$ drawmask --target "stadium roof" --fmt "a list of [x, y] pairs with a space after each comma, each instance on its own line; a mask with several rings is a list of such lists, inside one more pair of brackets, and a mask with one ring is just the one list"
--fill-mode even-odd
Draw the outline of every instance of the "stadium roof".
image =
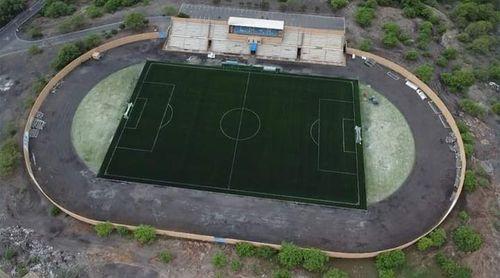
[[253, 18], [235, 17], [229, 17], [228, 21], [228, 25], [238, 26], [249, 27], [261, 28], [272, 29], [283, 30], [284, 28], [284, 21], [275, 20], [257, 19]]
[[280, 21], [284, 21], [285, 25], [298, 27], [322, 29], [345, 31], [345, 19], [342, 17], [336, 17], [317, 15], [274, 12], [226, 7], [190, 4], [183, 3], [180, 8], [180, 12], [187, 14], [192, 18], [219, 20], [227, 20], [231, 17], [239, 17]]

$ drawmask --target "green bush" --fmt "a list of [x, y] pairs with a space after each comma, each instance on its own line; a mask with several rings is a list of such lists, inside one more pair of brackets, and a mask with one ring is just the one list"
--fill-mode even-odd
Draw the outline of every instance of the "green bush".
[[441, 73], [441, 79], [445, 85], [447, 85], [452, 92], [456, 92], [460, 93], [465, 91], [471, 86], [475, 83], [475, 78], [473, 73], [471, 70], [463, 69], [457, 69], [449, 73]]
[[394, 278], [396, 277], [395, 273], [393, 269], [379, 269], [378, 272], [378, 277], [381, 278]]
[[423, 237], [417, 242], [417, 246], [418, 250], [423, 251], [425, 251], [431, 247], [433, 243], [431, 239], [427, 237]]
[[486, 113], [486, 109], [480, 104], [472, 100], [468, 99], [461, 99], [459, 103], [460, 108], [464, 110], [467, 113], [473, 116], [478, 117], [484, 117]]
[[453, 60], [457, 58], [458, 54], [458, 52], [455, 48], [449, 47], [444, 50], [443, 50], [442, 54], [445, 58], [449, 60]]
[[483, 244], [483, 240], [480, 234], [478, 233], [470, 227], [462, 225], [456, 229], [453, 233], [452, 237], [455, 244], [460, 251], [467, 252], [473, 252], [479, 250]]
[[500, 102], [496, 102], [491, 105], [491, 110], [494, 114], [499, 115], [500, 115]]
[[415, 61], [418, 59], [418, 51], [414, 50], [410, 50], [406, 52], [404, 57], [406, 60]]
[[323, 274], [322, 278], [347, 278], [349, 277], [347, 273], [336, 268], [330, 268], [328, 271]]
[[118, 9], [122, 7], [122, 0], [107, 0], [104, 5], [104, 7], [105, 11], [109, 13], [113, 13], [117, 11]]
[[54, 205], [52, 205], [50, 211], [50, 215], [54, 217], [59, 215], [62, 212], [60, 208]]
[[36, 45], [32, 45], [28, 50], [28, 53], [33, 56], [36, 55], [41, 54], [43, 51], [44, 50]]
[[217, 251], [212, 258], [212, 264], [215, 268], [219, 269], [223, 268], [227, 266], [228, 262], [227, 256], [221, 251]]
[[42, 14], [46, 17], [55, 18], [70, 15], [74, 13], [76, 9], [74, 5], [70, 5], [62, 1], [56, 1], [58, 0], [54, 1], [47, 1], [44, 6], [42, 10]]
[[308, 248], [310, 249], [304, 249], [302, 252], [303, 259], [303, 263], [302, 265], [306, 270], [314, 272], [318, 272], [323, 270], [328, 262], [329, 258], [325, 253], [320, 250], [312, 248]]
[[370, 26], [372, 21], [375, 17], [375, 9], [367, 7], [358, 7], [355, 13], [355, 19], [358, 24], [362, 27], [366, 27]]
[[158, 255], [159, 260], [163, 263], [166, 264], [168, 264], [173, 258], [172, 254], [167, 250], [162, 250]]
[[473, 272], [468, 268], [460, 265], [451, 259], [446, 257], [443, 253], [438, 253], [435, 258], [438, 265], [445, 274], [447, 277], [460, 278], [467, 278], [472, 277], [471, 273]]
[[59, 51], [56, 57], [51, 64], [53, 68], [57, 70], [61, 70], [63, 68], [68, 64], [79, 56], [80, 56], [81, 52], [79, 48], [76, 44], [70, 43], [69, 44], [65, 44]]
[[348, 0], [330, 0], [330, 5], [334, 10], [338, 10], [344, 7], [349, 3]]
[[38, 95], [46, 85], [48, 82], [46, 78], [44, 77], [39, 77], [33, 82], [31, 90], [33, 91], [33, 93]]
[[281, 265], [287, 268], [293, 268], [297, 267], [301, 265], [304, 259], [303, 253], [302, 249], [291, 243], [287, 243], [285, 242], [281, 244], [281, 249], [278, 254], [278, 260]]
[[465, 174], [464, 183], [464, 189], [469, 192], [474, 192], [477, 186], [477, 180], [475, 174], [472, 170], [467, 170]]
[[486, 35], [491, 32], [494, 28], [493, 24], [491, 22], [482, 20], [480, 21], [472, 22], [466, 27], [464, 31], [472, 38], [475, 38], [484, 35]]
[[386, 270], [393, 269], [397, 268], [401, 266], [405, 263], [405, 255], [403, 251], [401, 250], [393, 250], [395, 251], [384, 252], [376, 256], [376, 266], [378, 270]]
[[446, 231], [442, 228], [438, 228], [434, 230], [427, 236], [431, 239], [433, 248], [434, 247], [441, 247], [446, 241], [447, 236], [446, 235]]
[[140, 30], [147, 26], [147, 22], [145, 17], [142, 13], [132, 12], [125, 16], [124, 20], [124, 24], [126, 28], [136, 30]]
[[390, 33], [386, 33], [383, 38], [382, 41], [383, 45], [388, 48], [392, 48], [398, 45], [398, 40], [397, 35]]
[[83, 28], [86, 24], [86, 20], [84, 16], [80, 14], [79, 15], [75, 15], [69, 18], [64, 20], [58, 27], [59, 31], [62, 33], [66, 33], [78, 30]]
[[110, 222], [106, 221], [106, 222], [99, 223], [94, 226], [94, 229], [99, 237], [107, 237], [111, 234], [114, 229], [114, 227]]
[[27, 33], [30, 38], [34, 39], [38, 39], [44, 36], [43, 35], [43, 34], [40, 27], [38, 26], [32, 26], [28, 28]]
[[289, 270], [285, 269], [279, 269], [273, 272], [273, 278], [291, 278], [292, 276]]
[[175, 6], [171, 5], [168, 5], [164, 7], [163, 10], [164, 15], [171, 16], [173, 16], [177, 14], [177, 8]]
[[140, 225], [133, 231], [134, 237], [139, 243], [144, 244], [148, 244], [153, 242], [156, 238], [156, 229], [148, 225]]
[[462, 224], [466, 224], [469, 221], [470, 217], [467, 212], [462, 210], [462, 211], [459, 212], [458, 216]]
[[495, 48], [497, 44], [494, 37], [486, 35], [484, 35], [475, 39], [468, 45], [468, 49], [469, 49], [475, 53], [480, 54], [488, 54]]
[[369, 52], [370, 50], [371, 52], [372, 46], [372, 41], [369, 39], [365, 39], [360, 43], [359, 48], [360, 50]]
[[190, 15], [187, 14], [182, 12], [179, 12], [177, 15], [177, 17], [182, 18], [190, 18]]
[[242, 269], [243, 265], [241, 261], [237, 260], [233, 260], [230, 265], [231, 270], [234, 272], [238, 272]]
[[18, 164], [20, 157], [21, 157], [18, 144], [14, 138], [10, 138], [3, 142], [3, 143], [0, 147], [0, 177], [5, 177], [11, 175]]
[[90, 18], [97, 18], [102, 16], [103, 15], [103, 11], [102, 8], [99, 7], [94, 5], [91, 5], [85, 9], [85, 14]]
[[24, 0], [0, 0], [0, 27], [1, 27], [6, 24], [18, 14], [23, 10], [25, 9], [26, 5], [26, 1]]
[[277, 252], [277, 250], [267, 246], [262, 246], [255, 249], [255, 256], [259, 258], [267, 259], [271, 259]]
[[5, 249], [2, 255], [2, 256], [5, 261], [9, 261], [13, 259], [16, 254], [16, 252], [11, 248], [9, 247]]
[[123, 226], [118, 226], [117, 228], [116, 226], [116, 231], [119, 235], [123, 237], [127, 237], [131, 235], [131, 231], [127, 228]]
[[96, 34], [92, 34], [87, 36], [82, 40], [82, 46], [85, 51], [87, 51], [91, 49], [96, 47], [102, 43], [102, 39], [100, 35]]
[[415, 73], [421, 80], [427, 83], [430, 82], [434, 74], [434, 68], [432, 65], [428, 64], [424, 64], [416, 68]]
[[238, 256], [243, 257], [250, 257], [254, 255], [255, 253], [255, 246], [247, 242], [240, 242], [236, 244], [235, 249]]

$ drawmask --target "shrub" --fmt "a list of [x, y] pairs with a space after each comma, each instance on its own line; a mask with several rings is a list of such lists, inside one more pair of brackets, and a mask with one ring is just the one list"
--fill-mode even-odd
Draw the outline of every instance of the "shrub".
[[103, 10], [99, 7], [94, 5], [90, 5], [92, 6], [87, 7], [85, 11], [85, 14], [90, 18], [94, 18], [101, 17], [103, 14]]
[[466, 224], [469, 221], [470, 217], [467, 212], [462, 210], [462, 211], [459, 212], [458, 216], [462, 224]]
[[4, 260], [9, 261], [15, 257], [16, 253], [12, 248], [9, 247], [5, 249], [2, 256]]
[[108, 0], [93, 0], [93, 4], [98, 7], [101, 7], [105, 5]]
[[483, 242], [481, 235], [479, 234], [471, 228], [467, 226], [462, 225], [455, 230], [452, 237], [455, 244], [460, 251], [467, 252], [471, 252], [479, 250], [482, 246]]
[[290, 278], [292, 277], [290, 271], [286, 269], [279, 269], [274, 272], [273, 273], [273, 278]]
[[37, 46], [37, 45], [33, 45], [28, 49], [28, 53], [31, 55], [37, 55], [43, 52], [43, 49]]
[[376, 266], [378, 270], [385, 270], [394, 269], [401, 266], [405, 263], [405, 255], [403, 251], [401, 250], [393, 250], [395, 251], [384, 252], [376, 256]]
[[255, 246], [247, 242], [238, 242], [235, 247], [237, 255], [241, 257], [250, 257], [254, 255], [255, 253]]
[[435, 258], [438, 265], [441, 269], [446, 275], [448, 277], [467, 278], [471, 277], [471, 275], [472, 271], [468, 268], [460, 265], [451, 259], [446, 257], [443, 253], [438, 253]]
[[50, 215], [54, 217], [59, 215], [62, 212], [60, 208], [54, 205], [53, 205], [50, 210]]
[[222, 252], [221, 251], [217, 251], [212, 258], [212, 265], [216, 268], [220, 269], [225, 267], [227, 265], [228, 261], [227, 256]]
[[43, 9], [42, 10], [42, 14], [47, 17], [54, 18], [69, 15], [74, 13], [76, 9], [73, 5], [69, 5], [62, 1], [47, 1]]
[[322, 271], [325, 267], [325, 264], [328, 262], [329, 258], [325, 253], [320, 250], [312, 248], [308, 249], [304, 249], [302, 252], [303, 260], [303, 264], [302, 264], [305, 269], [309, 271], [316, 272]]
[[442, 228], [438, 228], [434, 230], [427, 236], [431, 239], [433, 248], [434, 247], [441, 247], [446, 241], [446, 231]]
[[470, 23], [465, 29], [464, 31], [472, 38], [474, 38], [478, 37], [482, 35], [486, 35], [491, 32], [494, 28], [492, 23], [491, 22], [482, 20], [483, 21], [478, 21]]
[[27, 32], [28, 36], [32, 38], [33, 39], [37, 39], [43, 37], [43, 35], [40, 27], [38, 26], [31, 26], [28, 30]]
[[418, 51], [414, 50], [410, 50], [406, 52], [404, 58], [407, 60], [414, 61], [418, 59]]
[[231, 263], [230, 267], [233, 272], [237, 272], [241, 270], [243, 266], [244, 265], [240, 262], [242, 261], [237, 260], [233, 260]]
[[373, 8], [365, 7], [358, 7], [355, 13], [355, 19], [358, 24], [362, 27], [367, 27], [371, 25], [371, 21], [375, 18], [375, 11]]
[[163, 13], [168, 16], [173, 16], [177, 14], [177, 8], [175, 6], [171, 5], [168, 5], [163, 8]]
[[330, 5], [334, 10], [338, 10], [344, 7], [349, 3], [348, 0], [330, 0]]
[[112, 232], [114, 228], [114, 227], [110, 222], [106, 221], [106, 222], [99, 223], [93, 227], [99, 237], [108, 237]]
[[433, 243], [431, 239], [427, 237], [423, 237], [417, 242], [417, 246], [418, 250], [423, 251], [425, 251], [431, 247]]
[[430, 82], [434, 74], [434, 68], [432, 65], [428, 64], [425, 64], [420, 66], [415, 70], [415, 74], [423, 81], [427, 83]]
[[383, 38], [382, 41], [384, 46], [388, 48], [392, 48], [398, 45], [398, 39], [396, 35], [392, 33], [386, 33]]
[[281, 249], [278, 254], [278, 260], [281, 265], [287, 268], [294, 268], [302, 264], [302, 263], [304, 259], [302, 250], [300, 248], [293, 244], [284, 242], [285, 243], [282, 243]]
[[273, 257], [277, 252], [276, 250], [270, 247], [266, 246], [262, 246], [255, 249], [255, 256], [261, 258], [265, 259], [269, 259]]
[[20, 158], [20, 154], [18, 145], [14, 138], [10, 138], [3, 142], [3, 143], [0, 147], [0, 177], [5, 177], [11, 175], [16, 167]]
[[499, 115], [500, 115], [500, 102], [496, 102], [491, 105], [491, 110], [494, 114]]
[[465, 112], [473, 116], [478, 117], [482, 117], [486, 114], [486, 110], [483, 106], [476, 102], [472, 100], [468, 99], [462, 99], [464, 100], [460, 100], [459, 105]]
[[359, 47], [361, 51], [367, 51], [367, 52], [371, 50], [372, 48], [372, 41], [369, 39], [364, 39], [361, 43]]
[[442, 53], [442, 54], [445, 58], [449, 60], [453, 60], [457, 58], [458, 52], [455, 48], [448, 47], [450, 48], [446, 48]]
[[53, 68], [57, 69], [55, 70], [60, 70], [73, 60], [77, 58], [81, 53], [80, 49], [79, 48], [76, 44], [70, 43], [69, 44], [65, 44], [59, 51], [56, 57], [51, 64]]
[[156, 229], [148, 225], [140, 225], [133, 231], [134, 237], [139, 243], [144, 244], [148, 244], [152, 242], [156, 239]]
[[46, 78], [44, 77], [38, 77], [33, 83], [31, 88], [33, 92], [33, 93], [37, 94], [41, 92], [44, 87], [45, 87], [48, 82]]
[[347, 278], [349, 277], [347, 273], [336, 268], [331, 268], [325, 273], [324, 273], [322, 277], [325, 278]]
[[119, 9], [121, 6], [122, 8], [122, 0], [109, 0], [105, 2], [104, 7], [105, 11], [109, 13], [113, 13]]
[[81, 15], [75, 15], [63, 21], [58, 27], [59, 31], [63, 33], [66, 33], [74, 31], [80, 29], [85, 26], [86, 22], [86, 20], [84, 16], [80, 14]]
[[182, 18], [190, 18], [190, 16], [188, 14], [181, 12], [180, 11], [177, 15], [177, 17]]
[[101, 36], [97, 34], [91, 34], [84, 38], [82, 42], [84, 50], [87, 51], [101, 44], [102, 40]]
[[379, 269], [378, 272], [378, 277], [381, 278], [396, 278], [395, 273], [393, 269]]
[[469, 192], [474, 192], [477, 186], [477, 180], [475, 174], [472, 170], [467, 170], [465, 174], [464, 183], [464, 189]]
[[469, 49], [474, 52], [478, 54], [486, 54], [490, 53], [491, 50], [495, 48], [496, 44], [495, 39], [492, 37], [487, 35], [483, 35], [473, 40], [468, 46]]
[[123, 226], [118, 226], [117, 228], [116, 226], [116, 231], [119, 235], [123, 237], [127, 237], [131, 235], [131, 231], [127, 228]]
[[465, 69], [457, 69], [449, 73], [441, 73], [441, 79], [444, 84], [448, 86], [452, 92], [463, 92], [475, 83], [475, 78], [473, 72], [469, 70]]
[[12, 19], [26, 7], [26, 1], [24, 0], [1, 0], [0, 3], [0, 27], [1, 27], [6, 24]]
[[159, 253], [158, 257], [161, 262], [165, 264], [168, 264], [173, 258], [172, 254], [167, 250], [164, 250]]
[[147, 22], [144, 15], [140, 13], [133, 12], [125, 16], [124, 23], [125, 27], [129, 29], [138, 30], [142, 29], [147, 25], [146, 22]]

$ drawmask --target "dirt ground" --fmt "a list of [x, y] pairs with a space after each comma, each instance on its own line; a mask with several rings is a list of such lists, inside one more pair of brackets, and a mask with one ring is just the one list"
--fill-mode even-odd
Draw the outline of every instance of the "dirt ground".
[[[7, 247], [13, 246], [17, 253], [11, 261], [0, 260], [0, 268], [13, 275], [20, 263], [28, 263], [29, 259], [40, 256], [39, 261], [32, 259], [27, 268], [43, 270], [42, 273], [63, 274], [67, 277], [76, 273], [84, 277], [213, 277], [220, 274], [225, 277], [271, 277], [272, 272], [277, 269], [277, 263], [253, 259], [243, 260], [244, 268], [236, 274], [228, 268], [221, 271], [215, 270], [211, 263], [212, 254], [217, 250], [222, 250], [232, 259], [236, 258], [231, 246], [227, 246], [165, 238], [160, 239], [152, 245], [141, 246], [133, 240], [116, 235], [103, 239], [96, 236], [93, 228], [64, 215], [54, 217], [49, 214], [51, 206], [30, 183], [21, 163], [13, 176], [0, 179], [0, 251], [4, 252]], [[450, 239], [443, 249], [473, 269], [473, 277], [496, 277], [500, 270], [500, 236], [499, 151], [500, 121], [498, 116], [489, 116], [482, 121], [460, 115], [470, 126], [476, 138], [476, 156], [472, 161], [483, 166], [491, 174], [491, 186], [484, 188], [479, 188], [473, 193], [464, 194], [454, 211], [443, 226], [447, 230], [449, 240], [452, 231], [459, 223], [457, 213], [465, 209], [471, 217], [470, 224], [482, 234], [485, 242], [480, 250], [470, 254], [464, 254], [455, 250]], [[3, 139], [6, 135], [1, 133], [8, 122], [14, 122], [18, 128], [17, 139], [21, 142], [21, 131], [33, 93], [30, 88], [35, 79], [50, 72], [48, 65], [58, 49], [53, 47], [34, 57], [23, 54], [16, 54], [0, 58], [0, 76], [6, 75], [16, 82], [8, 92], [0, 92], [0, 135]], [[375, 52], [411, 68], [418, 64], [405, 62], [402, 57], [405, 49], [386, 50], [378, 45], [381, 36], [381, 25], [387, 20], [394, 20], [415, 37], [416, 21], [403, 18], [399, 10], [391, 8], [379, 8], [373, 26], [365, 30], [355, 24], [352, 17], [357, 1], [352, 1], [346, 8], [334, 14], [347, 16], [348, 36], [349, 43], [356, 45], [362, 38], [371, 37], [375, 45]], [[332, 264], [344, 270], [354, 277], [376, 277], [372, 259], [364, 260], [334, 260]], [[411, 261], [410, 273], [422, 266], [429, 270], [427, 277], [435, 277], [439, 275], [433, 260], [434, 251], [422, 253], [411, 247], [406, 251]], [[485, 102], [495, 94], [490, 88], [480, 84], [472, 88], [470, 94], [472, 98]], [[165, 3], [182, 2], [153, 0], [148, 6], [138, 6], [137, 10], [145, 9], [150, 14], [156, 14]], [[174, 255], [173, 261], [165, 266], [157, 258], [158, 252], [166, 248]], [[92, 23], [96, 25], [122, 18], [129, 9], [99, 19]], [[452, 112], [456, 108], [457, 96], [442, 91], [443, 98]], [[320, 13], [330, 13], [324, 1], [310, 1], [318, 4], [308, 4], [308, 11], [313, 11], [317, 5]], [[452, 29], [441, 44], [432, 44], [431, 49], [442, 49], [444, 45], [454, 44]], [[47, 35], [55, 33], [55, 29], [41, 19], [35, 19], [36, 24], [47, 24]], [[318, 276], [297, 270], [293, 276], [301, 277]], [[223, 1], [225, 5], [240, 6], [238, 1]], [[471, 61], [476, 65], [482, 65], [487, 62], [478, 58]], [[439, 85], [432, 83], [433, 89], [440, 89]], [[186, 1], [198, 3], [210, 1]], [[277, 9], [278, 5], [273, 5], [271, 9]]]

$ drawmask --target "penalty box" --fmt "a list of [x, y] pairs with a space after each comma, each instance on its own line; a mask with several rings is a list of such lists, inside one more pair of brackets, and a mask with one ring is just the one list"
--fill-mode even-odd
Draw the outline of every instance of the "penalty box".
[[358, 84], [356, 80], [323, 77], [223, 69], [218, 67], [195, 66], [147, 61], [129, 102], [130, 106], [119, 124], [98, 175], [104, 178], [141, 182], [202, 190], [311, 203], [359, 208], [366, 208], [362, 143], [356, 140], [356, 129], [361, 127]]

